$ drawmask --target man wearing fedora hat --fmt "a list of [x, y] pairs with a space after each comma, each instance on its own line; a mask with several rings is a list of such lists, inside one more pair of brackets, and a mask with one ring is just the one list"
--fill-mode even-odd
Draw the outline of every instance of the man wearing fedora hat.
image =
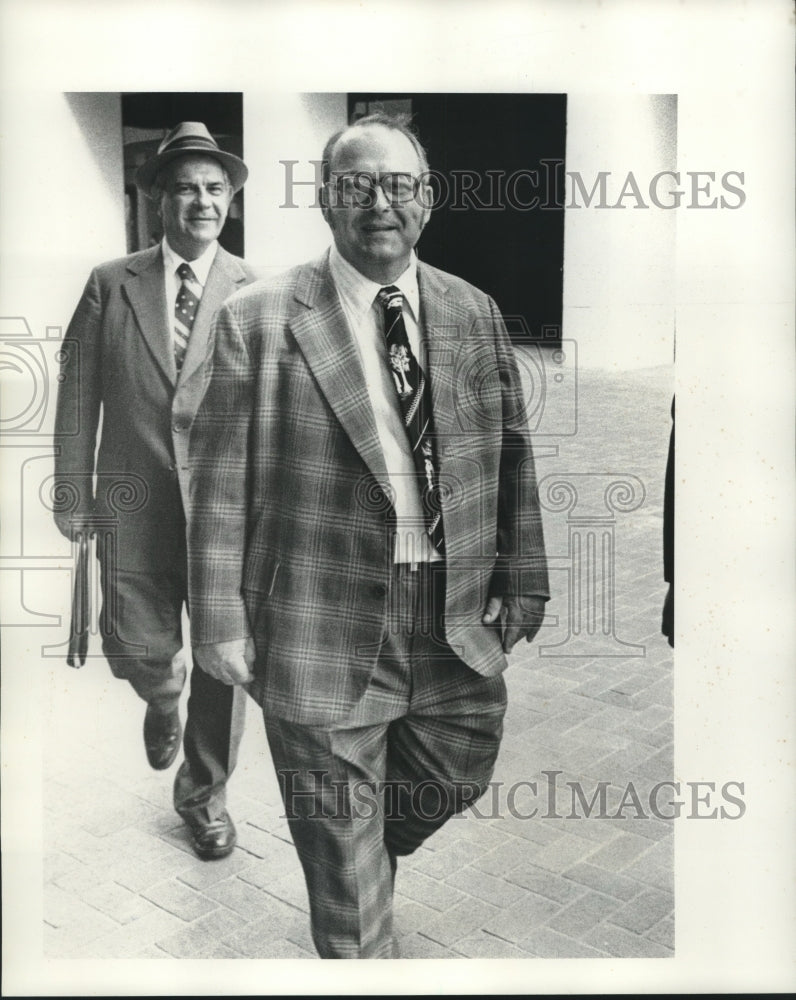
[[[112, 553], [100, 549], [103, 594], [102, 647], [115, 677], [127, 679], [147, 705], [143, 730], [147, 759], [154, 769], [167, 769], [178, 755], [182, 732], [178, 705], [188, 669], [182, 639], [182, 613], [187, 601], [186, 519], [189, 499], [188, 436], [205, 386], [211, 319], [225, 299], [255, 278], [244, 261], [226, 252], [218, 243], [232, 197], [243, 185], [249, 172], [241, 159], [221, 149], [202, 122], [182, 122], [166, 134], [157, 151], [137, 172], [136, 185], [157, 204], [165, 235], [159, 245], [98, 266], [92, 271], [66, 334], [55, 424], [55, 491], [81, 498], [76, 512], [54, 514], [58, 528], [67, 537], [111, 520], [116, 535]], [[184, 759], [174, 784], [174, 806], [186, 822], [194, 851], [204, 859], [226, 856], [235, 846], [235, 827], [225, 808], [226, 782], [235, 764], [244, 710], [243, 693], [196, 669], [192, 673], [184, 740]], [[128, 490], [127, 502], [119, 503], [119, 488]]]

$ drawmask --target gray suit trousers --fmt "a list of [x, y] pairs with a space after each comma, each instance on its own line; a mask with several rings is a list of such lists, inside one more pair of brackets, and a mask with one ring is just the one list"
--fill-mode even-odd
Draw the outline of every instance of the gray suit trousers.
[[[110, 625], [103, 637], [103, 650], [115, 677], [128, 680], [138, 696], [164, 713], [176, 708], [186, 679], [187, 667], [182, 635], [182, 614], [187, 601], [185, 558], [178, 559], [173, 570], [151, 573], [134, 573], [116, 570], [105, 582], [103, 597], [103, 619]], [[177, 773], [174, 788], [174, 807], [180, 815], [206, 823], [221, 817], [225, 809], [227, 781], [235, 766], [244, 723], [246, 695], [242, 688], [222, 684], [194, 665], [183, 740], [184, 760]]]

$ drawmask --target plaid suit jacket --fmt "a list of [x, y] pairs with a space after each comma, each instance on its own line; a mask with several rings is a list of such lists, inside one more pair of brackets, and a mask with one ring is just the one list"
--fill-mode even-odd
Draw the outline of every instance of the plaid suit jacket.
[[[387, 474], [357, 348], [349, 330], [329, 270], [327, 255], [234, 294], [219, 311], [213, 328], [214, 356], [190, 440], [191, 504], [189, 539], [191, 626], [195, 645], [255, 636], [257, 676], [249, 691], [275, 715], [303, 724], [328, 724], [351, 710], [367, 686], [388, 621], [393, 558], [392, 512]], [[492, 299], [462, 280], [420, 262], [418, 276], [441, 481], [450, 491], [443, 507], [446, 554], [445, 636], [469, 667], [487, 676], [504, 670], [506, 663], [497, 631], [480, 623], [489, 593], [548, 595], [547, 574], [533, 460], [517, 367], [500, 313]]]

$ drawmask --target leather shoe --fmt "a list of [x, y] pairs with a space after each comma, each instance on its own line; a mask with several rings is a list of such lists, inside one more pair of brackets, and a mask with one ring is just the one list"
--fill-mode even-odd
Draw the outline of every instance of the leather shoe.
[[226, 811], [218, 819], [205, 823], [193, 819], [186, 820], [191, 846], [201, 860], [210, 860], [222, 858], [230, 854], [236, 845], [236, 831], [233, 821]]
[[152, 705], [148, 705], [144, 721], [143, 734], [146, 753], [149, 764], [154, 770], [162, 770], [168, 768], [176, 758], [180, 747], [182, 735], [182, 729], [178, 709], [166, 714], [157, 711]]

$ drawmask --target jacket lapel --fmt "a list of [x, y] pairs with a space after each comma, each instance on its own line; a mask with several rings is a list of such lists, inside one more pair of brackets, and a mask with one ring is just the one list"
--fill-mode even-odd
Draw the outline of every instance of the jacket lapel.
[[389, 497], [389, 480], [358, 349], [350, 332], [329, 269], [327, 256], [307, 267], [299, 279], [296, 289], [296, 311], [290, 322], [290, 328], [326, 400], [362, 458]]
[[166, 322], [166, 307], [162, 252], [160, 245], [142, 253], [126, 265], [130, 276], [122, 285], [139, 327], [157, 363], [171, 384], [175, 384], [177, 375], [171, 339], [171, 333]]
[[179, 378], [184, 384], [205, 360], [212, 321], [221, 304], [246, 281], [246, 274], [236, 259], [219, 246], [204, 289], [189, 340], [187, 350]]
[[466, 314], [459, 315], [446, 287], [433, 272], [418, 261], [418, 282], [420, 294], [420, 316], [426, 348], [426, 357], [431, 393], [435, 432], [440, 438], [454, 431], [456, 380], [467, 330], [463, 326], [467, 319]]

